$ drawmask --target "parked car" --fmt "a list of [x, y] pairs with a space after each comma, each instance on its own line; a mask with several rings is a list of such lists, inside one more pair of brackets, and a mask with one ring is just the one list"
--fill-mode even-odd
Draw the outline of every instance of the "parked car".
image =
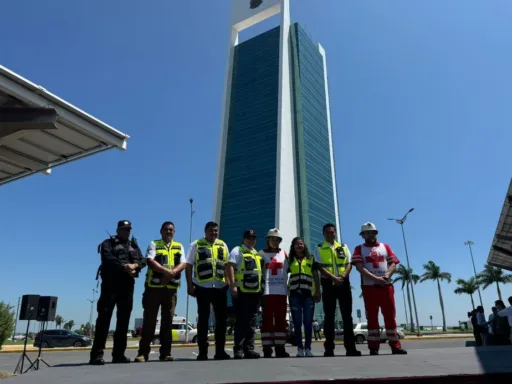
[[[172, 337], [173, 343], [180, 342], [185, 342], [186, 332], [187, 328], [186, 319], [183, 317], [176, 316], [173, 318], [172, 331]], [[189, 322], [188, 325], [188, 341], [193, 343], [197, 343], [197, 329], [193, 327]], [[158, 318], [154, 336], [152, 342], [153, 345], [157, 345], [160, 344], [159, 331], [160, 333], [160, 318]]]
[[[361, 344], [365, 342], [368, 338], [368, 330], [367, 323], [359, 323], [354, 326], [354, 333], [356, 340], [356, 344]], [[382, 343], [386, 342], [388, 338], [387, 337], [386, 331], [385, 329], [381, 327], [380, 330], [380, 339]], [[401, 329], [397, 329], [397, 331], [399, 339], [404, 339], [405, 335]]]
[[92, 344], [91, 340], [88, 336], [80, 335], [72, 331], [66, 330], [57, 329], [55, 330], [47, 330], [43, 331], [43, 337], [41, 337], [41, 332], [37, 333], [35, 337], [33, 347], [39, 347], [41, 343], [41, 348], [66, 347], [82, 347], [89, 346]]

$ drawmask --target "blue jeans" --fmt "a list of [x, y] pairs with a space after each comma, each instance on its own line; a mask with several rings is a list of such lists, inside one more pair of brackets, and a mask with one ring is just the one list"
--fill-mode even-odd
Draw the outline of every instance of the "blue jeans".
[[[290, 296], [290, 301], [291, 311], [297, 347], [301, 349], [311, 349], [312, 331], [312, 327], [314, 311], [314, 303], [312, 295], [294, 294], [293, 292]], [[303, 344], [302, 337], [302, 325], [304, 325], [305, 341], [305, 345]]]

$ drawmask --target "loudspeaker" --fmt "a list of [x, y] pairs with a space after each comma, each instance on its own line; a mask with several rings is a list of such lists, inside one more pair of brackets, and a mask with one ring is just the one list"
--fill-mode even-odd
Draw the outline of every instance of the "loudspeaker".
[[57, 302], [58, 298], [51, 296], [41, 296], [39, 300], [38, 312], [37, 319], [39, 321], [54, 321], [56, 314]]
[[20, 311], [19, 320], [34, 320], [37, 318], [38, 310], [40, 295], [22, 295], [22, 301]]

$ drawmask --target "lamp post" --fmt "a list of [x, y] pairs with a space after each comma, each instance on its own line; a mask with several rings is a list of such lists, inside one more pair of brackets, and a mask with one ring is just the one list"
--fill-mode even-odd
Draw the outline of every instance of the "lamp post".
[[[189, 244], [193, 243], [192, 242], [192, 233], [193, 219], [193, 215], [195, 212], [193, 209], [193, 199], [191, 198], [189, 199], [190, 207], [190, 223], [189, 240]], [[187, 293], [186, 306], [186, 325], [185, 338], [185, 342], [188, 343], [188, 339], [189, 327], [188, 328], [189, 320], [189, 296]]]
[[[392, 220], [399, 224], [400, 224], [403, 237], [404, 246], [406, 255], [407, 264], [407, 268], [411, 271], [407, 247], [405, 234], [403, 226], [407, 218], [408, 214], [414, 211], [414, 208], [412, 208], [400, 219], [390, 218], [387, 220]], [[409, 273], [409, 281], [411, 289], [415, 314], [416, 323], [417, 329], [417, 336], [421, 336], [420, 327], [419, 323], [416, 303], [415, 296], [414, 287], [412, 279], [412, 273]]]
[[93, 324], [92, 326], [93, 312], [93, 306], [95, 301], [96, 301], [95, 297], [95, 293], [97, 293], [97, 290], [93, 288], [92, 291], [93, 291], [92, 300], [90, 299], [85, 299], [91, 303], [90, 315], [90, 319], [89, 324], [90, 325], [89, 332], [89, 336], [92, 340], [92, 332]]
[[16, 314], [15, 320], [15, 324], [13, 333], [12, 338], [12, 340], [13, 342], [16, 334], [18, 318], [20, 303], [21, 297], [18, 297], [18, 302]]
[[[478, 280], [475, 266], [474, 259], [471, 246], [474, 245], [474, 242], [470, 240], [466, 241], [463, 244], [469, 246], [470, 254], [474, 271], [474, 275], [476, 280]], [[480, 302], [480, 303], [483, 308], [483, 304], [480, 287], [478, 284], [478, 290]]]

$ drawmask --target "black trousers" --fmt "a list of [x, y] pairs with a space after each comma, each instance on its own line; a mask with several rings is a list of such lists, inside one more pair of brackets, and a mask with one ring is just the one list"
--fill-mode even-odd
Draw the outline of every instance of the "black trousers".
[[254, 337], [256, 326], [257, 326], [256, 322], [259, 306], [260, 308], [261, 296], [259, 293], [245, 293], [238, 290], [238, 296], [234, 302], [236, 314], [235, 336], [234, 345], [234, 353], [254, 351]]
[[133, 283], [129, 285], [110, 283], [103, 282], [101, 286], [101, 293], [97, 305], [98, 316], [96, 322], [95, 334], [92, 348], [90, 354], [91, 360], [98, 358], [103, 358], [106, 341], [109, 332], [112, 315], [115, 306], [117, 306], [117, 321], [114, 336], [114, 342], [112, 354], [113, 359], [121, 358], [124, 356], [127, 344], [127, 336], [130, 318], [133, 305], [133, 299], [134, 287]]
[[326, 280], [322, 279], [322, 298], [324, 314], [325, 315], [323, 329], [325, 338], [324, 347], [325, 351], [333, 351], [335, 348], [335, 320], [336, 304], [339, 303], [343, 322], [344, 338], [344, 346], [347, 351], [355, 350], [355, 337], [353, 331], [352, 306], [352, 294], [349, 279], [345, 280], [341, 286], [334, 286], [331, 280]]
[[210, 312], [210, 305], [212, 306], [215, 314], [215, 341], [216, 353], [220, 353], [224, 352], [226, 337], [227, 305], [227, 287], [221, 289], [215, 288], [205, 288], [195, 285], [195, 290], [198, 309], [197, 342], [200, 354], [207, 354], [208, 346], [208, 335]]

